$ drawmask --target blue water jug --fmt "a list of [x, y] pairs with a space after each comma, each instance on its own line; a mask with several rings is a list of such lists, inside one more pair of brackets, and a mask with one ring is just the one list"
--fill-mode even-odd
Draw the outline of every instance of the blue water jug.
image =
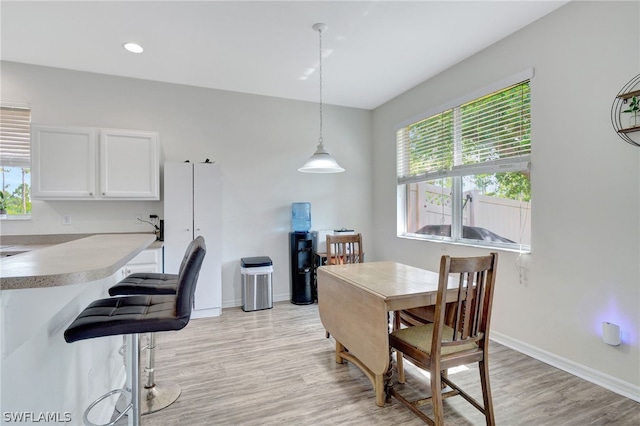
[[311, 214], [310, 210], [311, 208], [310, 203], [306, 202], [299, 202], [297, 203], [292, 203], [291, 218], [291, 227], [293, 232], [306, 232], [310, 230], [311, 226]]

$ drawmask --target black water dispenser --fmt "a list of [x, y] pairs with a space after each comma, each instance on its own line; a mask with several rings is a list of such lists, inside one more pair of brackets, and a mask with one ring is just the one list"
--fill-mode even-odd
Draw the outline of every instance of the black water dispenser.
[[302, 232], [289, 232], [290, 241], [291, 289], [291, 303], [301, 305], [314, 303], [316, 291], [315, 286], [314, 267], [315, 237], [314, 232]]

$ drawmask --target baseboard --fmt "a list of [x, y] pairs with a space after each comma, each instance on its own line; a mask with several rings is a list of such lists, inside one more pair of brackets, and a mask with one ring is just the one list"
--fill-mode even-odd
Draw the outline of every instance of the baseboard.
[[[224, 302], [222, 307], [225, 308], [230, 308], [241, 307], [242, 305], [242, 300], [240, 299], [235, 299], [237, 300], [227, 301], [229, 302]], [[290, 296], [287, 292], [287, 294], [276, 295], [272, 296], [273, 298], [273, 303], [277, 302], [288, 301], [290, 300]]]
[[490, 339], [496, 342], [550, 365], [614, 392], [640, 403], [640, 387], [624, 381], [591, 368], [574, 362], [561, 357], [500, 333], [492, 331]]
[[221, 308], [210, 308], [208, 309], [193, 309], [191, 315], [191, 319], [205, 318], [212, 317], [216, 317], [221, 315]]

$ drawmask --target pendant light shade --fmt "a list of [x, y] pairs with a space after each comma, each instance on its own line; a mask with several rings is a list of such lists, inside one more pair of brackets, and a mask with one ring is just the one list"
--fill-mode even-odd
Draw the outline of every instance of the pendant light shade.
[[328, 29], [327, 25], [318, 22], [317, 24], [313, 25], [313, 29], [319, 32], [320, 49], [319, 60], [320, 102], [319, 100], [320, 124], [320, 130], [319, 143], [314, 154], [309, 159], [298, 171], [306, 173], [337, 173], [345, 171], [326, 150], [323, 145], [322, 128], [323, 121], [322, 108], [323, 105], [322, 100], [322, 32]]
[[319, 142], [316, 151], [298, 171], [306, 173], [336, 173], [345, 171], [345, 169], [338, 165], [336, 161], [325, 149], [323, 144]]

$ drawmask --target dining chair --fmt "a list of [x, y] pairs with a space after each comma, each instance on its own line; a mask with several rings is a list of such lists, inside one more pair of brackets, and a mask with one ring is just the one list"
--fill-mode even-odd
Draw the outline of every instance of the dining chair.
[[338, 264], [361, 263], [364, 261], [364, 252], [362, 246], [362, 237], [360, 233], [356, 234], [350, 235], [326, 235], [327, 260], [326, 265]]
[[[359, 232], [358, 234], [336, 235], [326, 235], [326, 248], [327, 252], [326, 265], [332, 265], [341, 264], [360, 263], [364, 263], [364, 252], [362, 242], [362, 236]], [[330, 338], [330, 333], [327, 330], [326, 337]]]
[[[389, 393], [429, 425], [444, 426], [443, 398], [459, 395], [484, 414], [487, 425], [495, 425], [489, 378], [488, 357], [490, 323], [497, 262], [497, 252], [486, 256], [462, 258], [453, 258], [449, 256], [442, 256], [440, 266], [439, 281], [433, 322], [394, 330], [389, 337], [389, 343], [397, 352], [411, 360], [415, 366], [429, 372], [430, 378], [431, 395], [426, 398], [411, 401], [402, 396], [395, 388], [390, 389]], [[446, 372], [449, 368], [478, 362], [483, 400], [482, 405], [448, 378]], [[418, 408], [429, 402], [433, 405], [433, 420]], [[446, 317], [447, 302], [454, 302], [449, 305], [451, 310], [449, 322]], [[443, 385], [449, 386], [443, 390]]]

